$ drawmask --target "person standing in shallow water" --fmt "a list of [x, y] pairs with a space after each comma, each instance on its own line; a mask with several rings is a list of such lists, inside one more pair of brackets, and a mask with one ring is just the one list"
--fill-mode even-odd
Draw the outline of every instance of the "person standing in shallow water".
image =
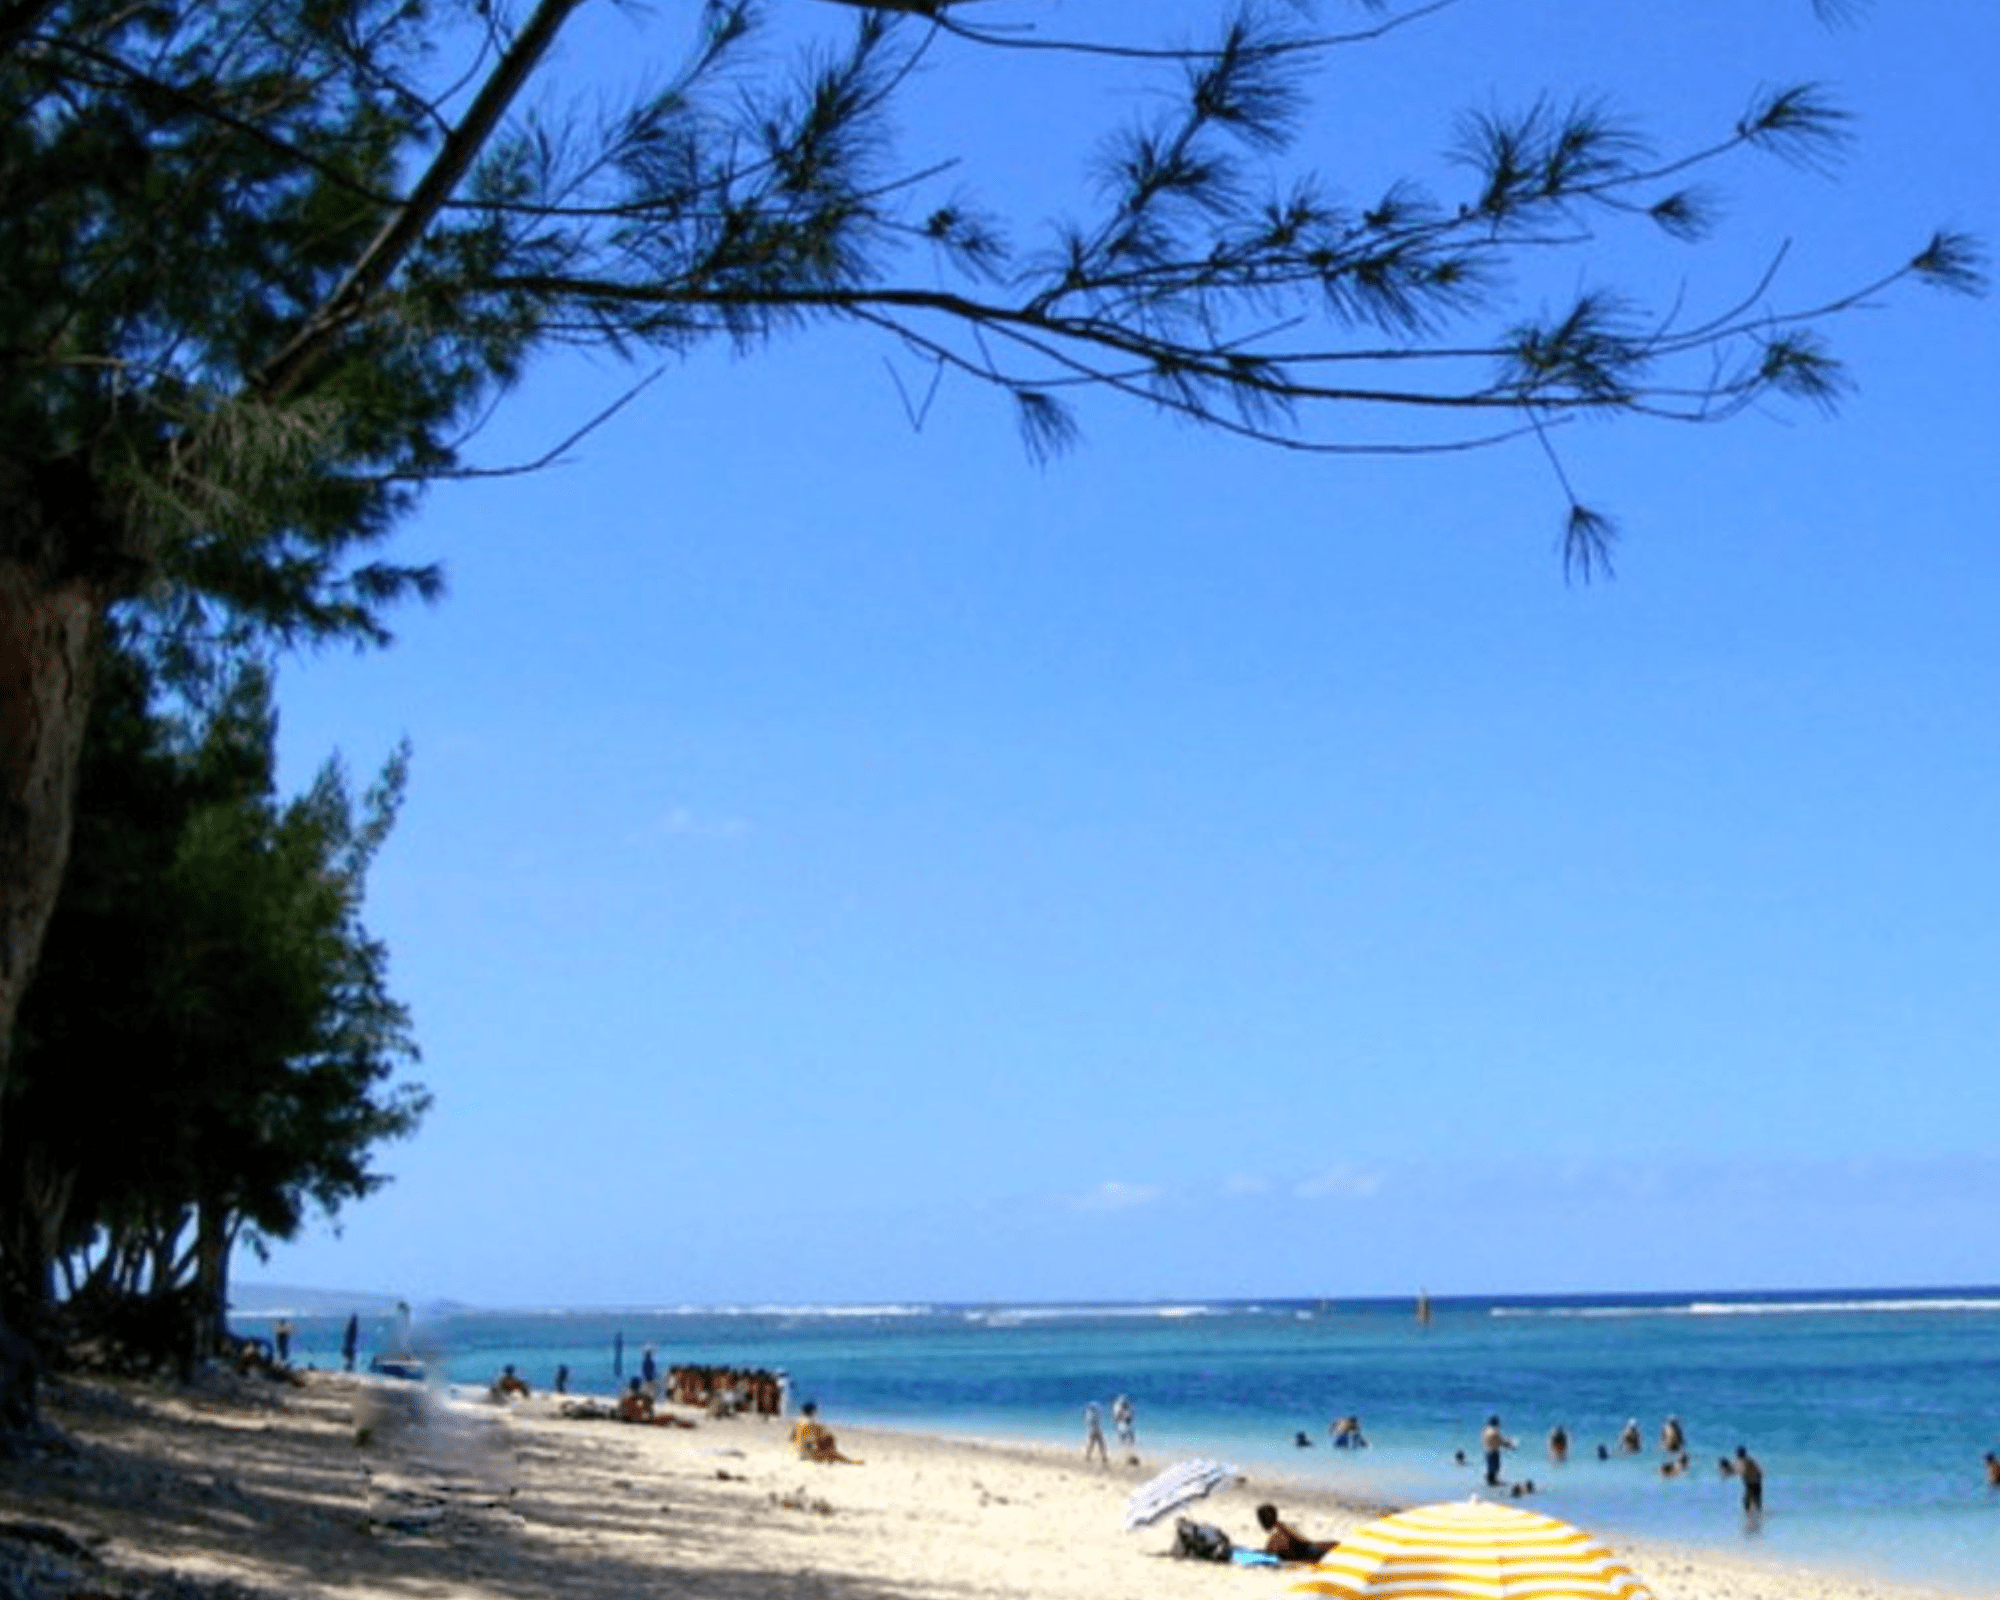
[[1753, 1519], [1761, 1515], [1763, 1500], [1763, 1472], [1761, 1466], [1740, 1443], [1736, 1450], [1735, 1472], [1742, 1484], [1742, 1504], [1746, 1515]]
[[1496, 1414], [1490, 1416], [1482, 1434], [1486, 1485], [1497, 1487], [1501, 1482], [1501, 1459], [1503, 1451], [1514, 1448], [1514, 1441], [1507, 1438], [1502, 1431], [1500, 1417]]
[[1136, 1427], [1133, 1403], [1128, 1396], [1121, 1394], [1114, 1399], [1112, 1410], [1113, 1421], [1122, 1449], [1126, 1452], [1128, 1461], [1136, 1463]]
[[345, 1370], [350, 1373], [354, 1371], [358, 1347], [358, 1314], [352, 1314], [348, 1320], [344, 1333], [341, 1347]]

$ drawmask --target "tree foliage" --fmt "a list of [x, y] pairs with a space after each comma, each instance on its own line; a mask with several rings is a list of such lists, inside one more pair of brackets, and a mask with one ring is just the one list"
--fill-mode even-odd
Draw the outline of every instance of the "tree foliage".
[[[13, 454], [85, 464], [106, 510], [97, 558], [131, 583], [164, 576], [169, 605], [265, 630], [379, 636], [383, 602], [434, 585], [436, 572], [353, 558], [391, 527], [421, 483], [452, 472], [477, 410], [549, 344], [680, 351], [714, 335], [746, 342], [826, 317], [875, 326], [928, 362], [1006, 389], [1037, 454], [1074, 438], [1076, 392], [1108, 389], [1204, 422], [1304, 449], [1407, 448], [1407, 435], [1369, 434], [1383, 411], [1454, 419], [1422, 443], [1461, 446], [1604, 411], [1714, 420], [1771, 394], [1831, 400], [1841, 380], [1814, 325], [1902, 277], [1973, 287], [1980, 263], [1967, 239], [1943, 232], [1830, 301], [1784, 307], [1773, 278], [1744, 284], [1698, 319], [1591, 284], [1544, 316], [1510, 317], [1504, 292], [1530, 257], [1587, 252], [1605, 229], [1635, 227], [1698, 240], [1714, 213], [1702, 174], [1742, 153], [1810, 164], [1831, 157], [1848, 132], [1842, 110], [1813, 84], [1758, 92], [1732, 127], [1662, 150], [1613, 106], [1550, 98], [1462, 119], [1451, 193], [1407, 181], [1354, 197], [1337, 174], [1282, 171], [1323, 58], [1441, 8], [1358, 7], [1368, 27], [1316, 33], [1311, 8], [1243, 6], [1203, 45], [1172, 48], [1052, 35], [1069, 18], [980, 0], [858, 8], [847, 40], [784, 75], [756, 50], [764, 20], [750, 0], [668, 8], [669, 22], [695, 21], [684, 55], [592, 124], [535, 87], [582, 0], [458, 7], [435, 0], [50, 0], [0, 36], [15, 118], [0, 171], [0, 347], [10, 354], [4, 426]], [[984, 208], [969, 179], [899, 165], [890, 114], [913, 71], [948, 48], [978, 48], [1025, 71], [1030, 48], [1094, 52], [1169, 85], [1151, 116], [1112, 132], [1095, 155], [1096, 207], [1025, 233]]]
[[386, 951], [359, 919], [368, 865], [393, 824], [407, 765], [402, 751], [358, 798], [337, 762], [327, 763], [302, 795], [280, 802], [274, 780], [275, 722], [266, 672], [243, 670], [201, 726], [162, 715], [138, 659], [123, 650], [111, 656], [86, 752], [71, 878], [20, 1019], [12, 1094], [0, 1155], [12, 1263], [44, 1296], [60, 1273], [62, 1297], [84, 1308], [129, 1297], [184, 1297], [194, 1307], [220, 1307], [230, 1244], [293, 1237], [309, 1213], [332, 1216], [385, 1181], [369, 1164], [376, 1145], [412, 1131], [428, 1101], [421, 1089], [389, 1081], [416, 1053], [407, 1013], [387, 990]]

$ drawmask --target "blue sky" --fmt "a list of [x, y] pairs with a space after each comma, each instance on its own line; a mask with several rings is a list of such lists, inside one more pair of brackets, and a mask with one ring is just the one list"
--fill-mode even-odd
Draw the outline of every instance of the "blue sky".
[[[948, 384], [920, 432], [908, 425], [880, 343], [823, 330], [750, 354], [700, 352], [547, 473], [438, 489], [400, 537], [401, 554], [446, 562], [450, 598], [400, 618], [392, 651], [288, 661], [281, 677], [284, 753], [295, 784], [333, 748], [367, 771], [406, 733], [416, 753], [409, 805], [373, 876], [369, 913], [416, 1019], [436, 1108], [418, 1138], [383, 1153], [392, 1187], [238, 1277], [519, 1306], [1945, 1284], [2000, 1280], [2000, 678], [1996, 305], [1906, 292], [1836, 328], [1860, 387], [1836, 419], [1773, 410], [1713, 430], [1627, 425], [1567, 430], [1566, 465], [1624, 524], [1615, 583], [1564, 584], [1558, 491], [1531, 447], [1416, 459], [1301, 458], [1095, 403], [1081, 450], [1045, 469], [1027, 463], [998, 398]], [[1858, 114], [1855, 148], [1831, 178], [1763, 162], [1731, 169], [1720, 237], [1601, 261], [1695, 305], [1725, 303], [1788, 238], [1798, 297], [1864, 280], [1946, 223], [2000, 238], [2000, 116], [1985, 78], [2000, 53], [2000, 12], [1958, 0], [1912, 0], [1824, 29], [1804, 0], [1680, 7], [1472, 0], [1327, 68], [1298, 162], [1365, 192], [1404, 172], [1444, 185], [1454, 114], [1551, 90], [1606, 92], [1666, 142], [1730, 120], [1758, 86], [1820, 77]], [[913, 159], [960, 150], [972, 186], [1061, 203], [1086, 134], [1129, 116], [1141, 92], [1119, 74], [947, 54], [916, 87], [905, 131]], [[488, 462], [534, 456], [619, 391], [624, 371], [573, 359], [539, 368], [478, 446]], [[675, 7], [602, 13], [564, 63], [577, 82], [672, 42]], [[994, 0], [994, 13], [1076, 23], [1089, 6]]]

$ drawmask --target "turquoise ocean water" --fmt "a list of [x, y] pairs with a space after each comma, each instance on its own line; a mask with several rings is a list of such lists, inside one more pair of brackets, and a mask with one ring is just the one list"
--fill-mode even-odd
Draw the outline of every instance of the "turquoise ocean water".
[[[2000, 1289], [1755, 1295], [1436, 1299], [1425, 1327], [1408, 1301], [1239, 1301], [1125, 1306], [912, 1306], [419, 1313], [415, 1336], [445, 1380], [481, 1386], [510, 1361], [539, 1388], [567, 1363], [573, 1392], [611, 1393], [616, 1339], [629, 1377], [648, 1341], [661, 1360], [782, 1368], [796, 1398], [817, 1398], [831, 1420], [1080, 1445], [1083, 1404], [1127, 1392], [1137, 1405], [1140, 1450], [1150, 1466], [1198, 1453], [1396, 1504], [1464, 1496], [1478, 1472], [1452, 1461], [1459, 1449], [1477, 1463], [1479, 1425], [1496, 1411], [1518, 1444], [1507, 1475], [1536, 1482], [1535, 1507], [1599, 1530], [1717, 1546], [1783, 1562], [2000, 1594], [2000, 1494], [1985, 1485], [1982, 1454], [2000, 1450]], [[1766, 1467], [1766, 1515], [1753, 1533], [1715, 1462], [1742, 1442]], [[294, 1361], [336, 1366], [343, 1317], [295, 1316]], [[1659, 1476], [1658, 1427], [1670, 1412], [1681, 1417], [1695, 1469], [1683, 1479]], [[1362, 1417], [1370, 1449], [1330, 1449], [1326, 1423], [1348, 1411]], [[1632, 1416], [1646, 1432], [1643, 1455], [1595, 1457]], [[389, 1318], [363, 1316], [362, 1358], [395, 1340]], [[1568, 1464], [1552, 1465], [1544, 1441], [1559, 1422], [1573, 1441]], [[269, 1333], [276, 1312], [234, 1319], [240, 1332]]]

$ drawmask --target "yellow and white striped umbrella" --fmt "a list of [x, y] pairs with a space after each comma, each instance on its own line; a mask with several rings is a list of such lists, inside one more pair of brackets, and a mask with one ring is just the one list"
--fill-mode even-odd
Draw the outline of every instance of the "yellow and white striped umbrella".
[[1648, 1588], [1596, 1538], [1559, 1519], [1513, 1506], [1472, 1500], [1421, 1507], [1381, 1518], [1348, 1535], [1315, 1566], [1310, 1578], [1293, 1586], [1292, 1593], [1365, 1600], [1654, 1600]]

